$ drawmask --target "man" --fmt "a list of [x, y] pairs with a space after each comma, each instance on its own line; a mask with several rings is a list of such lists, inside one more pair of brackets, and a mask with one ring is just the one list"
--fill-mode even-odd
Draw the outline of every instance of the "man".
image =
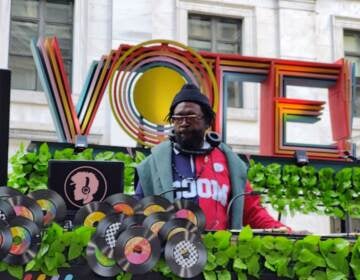
[[[239, 229], [244, 225], [248, 224], [253, 228], [280, 228], [285, 226], [272, 218], [264, 208], [260, 206], [260, 200], [258, 196], [249, 195], [242, 196], [241, 194], [253, 191], [246, 179], [246, 167], [242, 160], [225, 144], [221, 143], [217, 146], [211, 146], [209, 142], [205, 140], [206, 131], [210, 128], [215, 118], [215, 114], [210, 106], [208, 98], [195, 86], [187, 83], [174, 98], [172, 102], [168, 116], [168, 120], [174, 125], [173, 135], [167, 140], [152, 148], [151, 153], [138, 167], [139, 183], [136, 189], [136, 196], [140, 197], [164, 193], [165, 197], [171, 201], [175, 198], [194, 199], [205, 213], [207, 230], [218, 230], [230, 228]], [[227, 215], [227, 209], [230, 199], [238, 196], [232, 205], [230, 218]]]

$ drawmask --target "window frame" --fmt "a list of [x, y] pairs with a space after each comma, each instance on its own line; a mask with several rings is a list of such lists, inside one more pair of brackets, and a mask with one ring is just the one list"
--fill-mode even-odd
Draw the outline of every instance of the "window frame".
[[[72, 19], [69, 23], [48, 19], [46, 19], [46, 4], [49, 2], [46, 0], [38, 0], [38, 7], [37, 5], [38, 12], [37, 17], [30, 17], [13, 15], [10, 12], [10, 23], [9, 40], [9, 44], [8, 59], [10, 63], [10, 57], [15, 57], [28, 58], [32, 59], [32, 55], [25, 54], [13, 53], [11, 49], [12, 29], [13, 22], [32, 23], [37, 23], [37, 37], [45, 37], [46, 25], [69, 26], [71, 31], [71, 40], [70, 44], [71, 48], [71, 57], [63, 57], [64, 66], [65, 65], [70, 62], [70, 66], [68, 76], [70, 84], [72, 80], [73, 55], [74, 49], [73, 45], [74, 37], [74, 24], [75, 4], [74, 0], [68, 0], [68, 4], [72, 10]], [[34, 62], [35, 84], [35, 88], [15, 88], [12, 82], [11, 89], [26, 91], [43, 91]], [[64, 4], [66, 1], [64, 0]]]
[[[354, 101], [357, 97], [358, 98], [360, 99], [360, 69], [357, 69], [359, 76], [354, 76], [354, 78], [353, 91], [354, 91], [353, 95]], [[344, 42], [344, 58], [350, 57], [349, 56], [358, 58], [360, 61], [360, 46], [358, 50], [359, 51], [347, 51], [345, 45], [345, 39]], [[343, 35], [344, 39], [347, 34], [355, 35], [358, 39], [360, 43], [360, 30], [357, 30], [345, 28], [343, 31]], [[356, 102], [353, 102], [352, 112], [354, 117], [359, 118], [360, 118], [360, 108], [356, 108]]]
[[[234, 54], [242, 54], [242, 18], [236, 18], [224, 16], [220, 16], [203, 14], [199, 13], [192, 12], [188, 14], [188, 30], [190, 30], [190, 20], [197, 17], [201, 19], [208, 20], [210, 23], [210, 32], [211, 36], [210, 40], [211, 48], [209, 51], [214, 52], [218, 52], [217, 49], [218, 43], [235, 43], [236, 41], [237, 46], [237, 50]], [[240, 34], [237, 39], [232, 41], [219, 38], [218, 39], [216, 31], [218, 26], [221, 22], [236, 24], [237, 30]], [[203, 40], [199, 37], [190, 37], [190, 34], [188, 34], [188, 41], [193, 40]]]

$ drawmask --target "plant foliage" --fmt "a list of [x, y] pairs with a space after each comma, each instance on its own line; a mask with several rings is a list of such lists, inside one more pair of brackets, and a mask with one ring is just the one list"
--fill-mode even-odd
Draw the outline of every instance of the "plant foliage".
[[262, 199], [267, 202], [270, 203], [275, 210], [282, 212], [288, 211], [292, 214], [298, 212], [306, 214], [310, 212], [334, 216], [344, 219], [346, 212], [352, 217], [356, 218], [360, 217], [360, 167], [344, 168], [336, 172], [333, 168], [327, 167], [321, 168], [317, 170], [312, 166], [281, 165], [274, 163], [265, 166], [260, 163], [256, 163], [251, 159], [248, 174], [248, 178], [252, 185], [255, 191], [263, 192]]
[[130, 194], [134, 194], [134, 178], [136, 165], [142, 161], [146, 156], [142, 153], [137, 151], [133, 157], [126, 153], [107, 151], [98, 153], [94, 157], [94, 150], [89, 148], [79, 153], [75, 153], [74, 148], [65, 148], [61, 150], [57, 150], [52, 154], [47, 144], [44, 143], [40, 145], [38, 152], [27, 152], [24, 147], [24, 145], [21, 145], [18, 151], [9, 159], [12, 167], [12, 172], [9, 174], [8, 185], [24, 193], [26, 193], [41, 189], [46, 189], [48, 180], [48, 161], [51, 159], [56, 159], [60, 160], [64, 159], [71, 160], [96, 160], [119, 161], [124, 162], [125, 169], [124, 172], [124, 193]]

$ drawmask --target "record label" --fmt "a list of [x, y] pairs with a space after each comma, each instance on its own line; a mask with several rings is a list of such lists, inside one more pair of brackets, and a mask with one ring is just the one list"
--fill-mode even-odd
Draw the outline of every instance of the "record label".
[[105, 202], [109, 203], [114, 209], [116, 213], [122, 213], [126, 215], [127, 216], [132, 216], [136, 213], [134, 209], [137, 203], [138, 203], [136, 199], [131, 196], [125, 194], [119, 193], [110, 196], [105, 199]]
[[86, 226], [91, 227], [95, 227], [98, 222], [105, 218], [106, 214], [102, 212], [96, 211], [92, 213], [91, 213], [87, 216], [86, 217], [83, 223]]
[[21, 216], [30, 220], [33, 220], [34, 218], [32, 213], [30, 209], [24, 206], [18, 205], [19, 206], [14, 206], [13, 208], [16, 214], [16, 216]]
[[193, 223], [195, 225], [197, 225], [197, 219], [195, 214], [191, 211], [187, 209], [180, 209], [182, 210], [178, 210], [175, 214], [176, 217], [179, 218], [187, 219]]
[[148, 216], [154, 213], [160, 212], [164, 212], [166, 211], [162, 206], [158, 205], [150, 205], [150, 206], [145, 208], [143, 212], [145, 216]]
[[106, 229], [105, 234], [105, 240], [107, 244], [110, 248], [114, 248], [115, 246], [117, 237], [120, 230], [122, 229], [123, 223], [117, 222], [112, 224]]
[[103, 254], [101, 252], [96, 245], [94, 241], [94, 237], [89, 243], [86, 250], [86, 259], [91, 270], [97, 274], [104, 277], [113, 277], [120, 273], [121, 273], [121, 268], [117, 265], [115, 260], [107, 257]]
[[129, 228], [121, 233], [117, 241], [115, 249], [115, 259], [117, 263], [124, 271], [129, 272], [133, 274], [143, 274], [151, 270], [156, 264], [160, 257], [161, 251], [160, 241], [156, 235], [149, 230], [144, 227], [143, 226]]
[[40, 207], [43, 212], [43, 224], [47, 226], [52, 223], [50, 222], [57, 221], [61, 221], [65, 218], [67, 209], [66, 208], [65, 202], [61, 196], [56, 192], [52, 190], [45, 189], [43, 190], [39, 190], [29, 193], [29, 197], [35, 200]]
[[118, 204], [114, 204], [113, 207], [116, 213], [122, 213], [128, 216], [131, 216], [135, 214], [134, 210], [130, 205], [122, 203], [116, 203]]
[[112, 207], [108, 203], [102, 202], [92, 202], [88, 204], [79, 209], [75, 215], [74, 220], [74, 225], [79, 226], [83, 225], [91, 227], [96, 227], [98, 223], [106, 217], [106, 215], [114, 213], [114, 211]]
[[160, 222], [155, 222], [155, 223], [151, 225], [150, 230], [156, 234], [158, 234], [158, 233], [165, 223], [165, 221], [158, 221]]
[[145, 238], [141, 237], [134, 237], [130, 239], [129, 239], [125, 246], [125, 254], [126, 258], [130, 263], [135, 264], [140, 264], [144, 263], [148, 260], [151, 255], [151, 246], [149, 242]]
[[31, 241], [31, 234], [25, 228], [17, 226], [10, 228], [10, 231], [13, 238], [13, 242], [9, 251], [11, 254], [16, 255], [21, 255], [30, 247]]
[[126, 229], [126, 227], [124, 224], [125, 214], [115, 213], [108, 215], [98, 223], [95, 234], [93, 235], [93, 239], [98, 248], [105, 256], [109, 258], [113, 258], [115, 245], [116, 245], [116, 241], [120, 233]]
[[194, 244], [189, 241], [185, 240], [183, 240], [176, 244], [173, 250], [174, 258], [175, 262], [180, 266], [187, 268], [191, 267], [197, 263], [199, 256], [198, 251]]
[[28, 219], [34, 222], [39, 226], [42, 227], [43, 225], [43, 214], [42, 210], [35, 200], [29, 197], [22, 195], [20, 196], [8, 197], [6, 201], [11, 205], [15, 212], [17, 217], [18, 216], [23, 217]]
[[41, 199], [36, 201], [44, 212], [44, 216], [43, 221], [44, 225], [49, 225], [55, 218], [56, 212], [56, 208], [54, 204], [47, 200]]
[[147, 196], [145, 197], [139, 201], [135, 208], [136, 213], [143, 214], [146, 216], [148, 216], [155, 213], [161, 212], [165, 212], [171, 207], [171, 203], [165, 198], [160, 196]]
[[173, 218], [175, 219], [171, 219], [165, 223], [159, 232], [159, 236], [160, 236], [162, 241], [164, 241], [168, 240], [174, 235], [180, 232], [185, 232], [198, 233], [198, 229], [193, 223], [186, 219], [178, 218]]
[[196, 276], [200, 274], [203, 270], [206, 264], [207, 258], [207, 252], [205, 248], [199, 235], [193, 233], [187, 232], [181, 232], [174, 235], [168, 240], [166, 244], [164, 253], [166, 262], [170, 268], [173, 273], [178, 276], [184, 278], [191, 278]]
[[173, 205], [173, 209], [175, 212], [175, 216], [179, 218], [187, 219], [188, 220], [198, 227], [199, 232], [203, 232], [205, 228], [206, 220], [205, 216], [202, 210], [197, 204], [192, 201], [183, 199], [179, 199], [174, 201]]
[[40, 230], [36, 223], [30, 220], [20, 216], [14, 218], [9, 222], [10, 230], [12, 241], [8, 254], [3, 258], [3, 261], [9, 264], [16, 265], [22, 265], [27, 263], [35, 257], [39, 248], [40, 244]]

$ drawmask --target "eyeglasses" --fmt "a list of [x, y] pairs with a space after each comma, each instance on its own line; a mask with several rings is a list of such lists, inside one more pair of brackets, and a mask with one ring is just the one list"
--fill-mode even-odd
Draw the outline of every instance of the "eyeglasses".
[[192, 114], [188, 115], [173, 115], [171, 118], [171, 122], [173, 122], [175, 124], [179, 124], [185, 121], [188, 123], [193, 123], [203, 118], [203, 116], [200, 116], [195, 114]]

